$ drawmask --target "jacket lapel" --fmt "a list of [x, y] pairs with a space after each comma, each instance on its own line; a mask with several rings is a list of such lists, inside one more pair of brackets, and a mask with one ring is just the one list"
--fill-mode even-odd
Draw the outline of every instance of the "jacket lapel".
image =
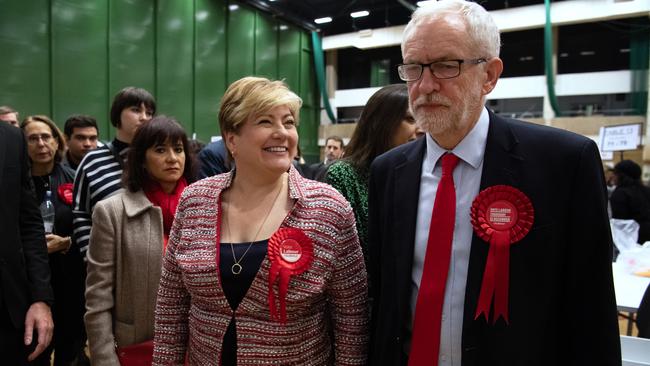
[[393, 218], [395, 231], [392, 235], [392, 242], [397, 246], [394, 250], [398, 278], [395, 279], [400, 293], [395, 297], [399, 300], [398, 309], [398, 314], [404, 314], [404, 308], [410, 300], [410, 282], [416, 226], [420, 185], [422, 163], [426, 149], [426, 142], [425, 138], [420, 138], [413, 145], [411, 149], [406, 150], [403, 154], [403, 160], [395, 166], [395, 182], [394, 191], [390, 200], [392, 200], [394, 217]]
[[[524, 157], [519, 154], [517, 148], [518, 140], [507, 121], [490, 112], [490, 120], [480, 186], [480, 191], [495, 185], [508, 185], [517, 187], [520, 182], [522, 170], [525, 163]], [[477, 349], [477, 338], [481, 332], [475, 327], [479, 324], [484, 324], [483, 320], [478, 324], [474, 319], [489, 247], [486, 243], [474, 234], [472, 240], [465, 295], [465, 303], [463, 329], [463, 364], [469, 365], [473, 364], [471, 360], [475, 356], [471, 351]]]

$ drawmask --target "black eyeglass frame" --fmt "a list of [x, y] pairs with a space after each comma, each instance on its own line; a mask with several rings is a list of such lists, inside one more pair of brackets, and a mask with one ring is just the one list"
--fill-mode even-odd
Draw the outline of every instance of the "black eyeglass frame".
[[[488, 62], [488, 58], [477, 58], [475, 59], [460, 59], [444, 60], [436, 61], [426, 64], [411, 63], [407, 64], [397, 64], [398, 71], [398, 75], [402, 81], [411, 82], [421, 79], [424, 69], [424, 67], [428, 67], [432, 74], [438, 79], [450, 79], [455, 78], [459, 76], [461, 72], [461, 64], [465, 63], [475, 65]], [[456, 70], [456, 74], [452, 76], [444, 76], [442, 77], [437, 75], [432, 66], [436, 64], [448, 63], [449, 62], [457, 62]], [[418, 77], [413, 79], [408, 79], [402, 75], [401, 70], [403, 66], [414, 66], [416, 65], [420, 67], [420, 71]]]

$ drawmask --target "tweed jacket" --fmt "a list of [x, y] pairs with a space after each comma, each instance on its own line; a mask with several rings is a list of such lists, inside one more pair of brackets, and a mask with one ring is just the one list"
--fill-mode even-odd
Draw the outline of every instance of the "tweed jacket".
[[221, 210], [221, 192], [229, 187], [235, 172], [223, 174], [201, 180], [186, 188], [179, 204], [164, 260], [156, 310], [154, 365], [182, 365], [187, 350], [190, 365], [220, 365], [222, 341], [229, 323], [234, 316], [236, 325], [238, 365], [366, 365], [368, 312], [367, 303], [367, 276], [355, 227], [354, 215], [348, 202], [331, 186], [301, 177], [295, 168], [289, 170], [289, 196], [296, 202], [280, 227], [301, 229], [314, 243], [314, 259], [305, 272], [291, 277], [286, 300], [287, 322], [283, 324], [271, 319], [268, 300], [270, 260], [265, 258], [251, 286], [236, 311], [231, 310], [221, 285], [219, 253]]
[[91, 231], [88, 255], [88, 270], [86, 292], [86, 312], [85, 319], [91, 357], [94, 366], [101, 365], [119, 365], [114, 345], [124, 346], [153, 339], [155, 301], [160, 277], [163, 248], [163, 229], [161, 208], [155, 206], [148, 200], [143, 191], [133, 192], [126, 191], [99, 202], [95, 207], [92, 218], [93, 224]]

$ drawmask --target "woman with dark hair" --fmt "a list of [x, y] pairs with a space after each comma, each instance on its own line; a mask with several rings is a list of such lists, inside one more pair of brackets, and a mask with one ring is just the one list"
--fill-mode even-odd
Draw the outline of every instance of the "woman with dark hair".
[[354, 211], [360, 241], [367, 264], [367, 231], [368, 209], [368, 184], [370, 165], [374, 158], [393, 148], [416, 138], [416, 127], [415, 122], [409, 111], [407, 88], [405, 84], [392, 84], [382, 88], [372, 95], [365, 106], [349, 143], [345, 150], [344, 158], [331, 165], [327, 170], [326, 181], [339, 191], [350, 203]]
[[78, 167], [75, 175], [73, 216], [74, 220], [74, 238], [82, 253], [85, 257], [92, 224], [91, 216], [96, 203], [121, 191], [121, 177], [129, 145], [132, 141], [136, 130], [139, 126], [151, 120], [156, 111], [156, 104], [152, 95], [144, 89], [133, 87], [125, 87], [115, 95], [111, 106], [110, 115], [111, 124], [116, 127], [115, 138], [110, 142], [86, 154]]
[[632, 160], [623, 160], [616, 164], [614, 168], [614, 173], [616, 184], [616, 189], [611, 193], [610, 202], [612, 213], [612, 218], [619, 219], [634, 220], [639, 224], [638, 243], [643, 243], [650, 240], [650, 189], [642, 184], [641, 179], [641, 167]]
[[52, 309], [54, 325], [53, 343], [40, 355], [35, 364], [50, 365], [50, 354], [55, 350], [54, 365], [71, 365], [80, 357], [85, 342], [83, 321], [84, 307], [84, 265], [77, 246], [72, 246], [72, 183], [75, 172], [60, 163], [66, 146], [63, 135], [56, 125], [48, 117], [41, 115], [27, 116], [20, 125], [27, 140], [28, 154], [31, 161], [31, 173], [38, 202], [43, 202], [48, 194], [55, 208], [54, 227], [45, 229], [51, 274], [51, 282], [55, 298]]
[[86, 295], [86, 325], [91, 356], [93, 365], [119, 365], [117, 348], [153, 340], [154, 311], [163, 255], [181, 193], [186, 186], [194, 180], [194, 165], [186, 133], [176, 120], [163, 116], [159, 116], [139, 127], [133, 139], [123, 175], [123, 181], [126, 191], [97, 203], [93, 215], [93, 222], [88, 253], [88, 271]]

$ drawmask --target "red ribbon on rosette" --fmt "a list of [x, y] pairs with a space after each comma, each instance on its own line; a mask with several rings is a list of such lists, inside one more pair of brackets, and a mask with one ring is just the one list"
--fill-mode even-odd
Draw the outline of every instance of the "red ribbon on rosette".
[[65, 183], [58, 186], [57, 192], [60, 199], [63, 202], [67, 205], [72, 205], [73, 199], [73, 184], [71, 183]]
[[[268, 247], [268, 258], [271, 262], [271, 266], [269, 276], [269, 286], [268, 299], [271, 318], [278, 320], [282, 323], [286, 323], [286, 297], [291, 276], [303, 273], [310, 265], [313, 259], [313, 242], [303, 231], [293, 228], [281, 228], [275, 232], [269, 240]], [[280, 306], [280, 311], [279, 316], [275, 302], [275, 297], [274, 286], [279, 277], [278, 294]]]
[[508, 322], [509, 276], [509, 249], [511, 244], [519, 241], [527, 235], [531, 228], [534, 220], [534, 209], [530, 200], [526, 195], [516, 188], [505, 185], [495, 185], [480, 192], [473, 202], [470, 213], [472, 226], [476, 234], [490, 245], [481, 287], [475, 318], [479, 318], [483, 313], [489, 322], [490, 307], [494, 298], [494, 311], [492, 323], [502, 316], [507, 324]]

